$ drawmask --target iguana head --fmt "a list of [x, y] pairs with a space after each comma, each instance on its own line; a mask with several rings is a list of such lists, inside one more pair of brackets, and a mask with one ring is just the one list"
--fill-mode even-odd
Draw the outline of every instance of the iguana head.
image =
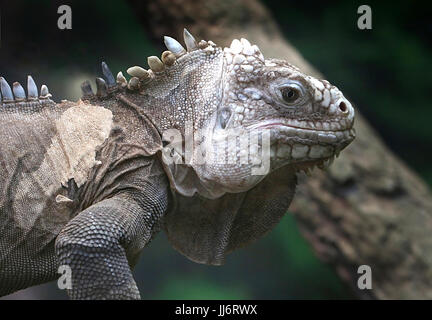
[[283, 60], [271, 59], [265, 59], [256, 45], [251, 45], [247, 39], [233, 40], [230, 47], [224, 49], [225, 75], [220, 121], [222, 127], [226, 129], [232, 128], [251, 132], [267, 129], [271, 129], [271, 160], [273, 169], [287, 164], [292, 165], [299, 169], [307, 169], [319, 164], [323, 164], [325, 160], [331, 159], [350, 143], [355, 137], [353, 128], [354, 110], [350, 102], [345, 98], [340, 90], [325, 80], [320, 80], [304, 74], [296, 67]]
[[220, 48], [210, 41], [196, 42], [192, 35], [185, 29], [184, 36], [187, 50], [173, 38], [165, 37], [165, 43], [169, 51], [165, 51], [161, 58], [151, 57], [147, 60], [151, 70], [135, 67], [128, 68], [128, 73], [134, 77], [128, 83], [120, 72], [116, 79], [129, 94], [128, 98], [134, 103], [143, 107], [167, 143], [163, 153], [172, 174], [172, 181], [181, 194], [190, 195], [196, 192], [210, 198], [216, 198], [227, 192], [240, 192], [248, 190], [258, 183], [269, 171], [287, 165], [299, 170], [308, 170], [316, 165], [322, 166], [336, 155], [354, 139], [353, 123], [354, 110], [351, 104], [336, 87], [324, 80], [319, 80], [305, 74], [284, 60], [265, 59], [257, 46], [249, 43], [246, 39], [234, 40], [229, 48]]

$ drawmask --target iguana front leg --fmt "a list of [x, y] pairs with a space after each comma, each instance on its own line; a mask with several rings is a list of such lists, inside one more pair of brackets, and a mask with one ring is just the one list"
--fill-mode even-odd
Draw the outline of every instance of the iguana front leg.
[[68, 290], [69, 296], [73, 299], [140, 299], [140, 294], [132, 275], [131, 266], [135, 263], [140, 251], [149, 241], [158, 223], [156, 219], [165, 212], [167, 205], [167, 198], [160, 195], [162, 191], [157, 197], [153, 194], [141, 201], [137, 201], [128, 195], [120, 195], [107, 199], [95, 204], [83, 211], [70, 221], [57, 237], [56, 244], [56, 252], [58, 256], [60, 265], [65, 265], [70, 267], [72, 271], [72, 289]]

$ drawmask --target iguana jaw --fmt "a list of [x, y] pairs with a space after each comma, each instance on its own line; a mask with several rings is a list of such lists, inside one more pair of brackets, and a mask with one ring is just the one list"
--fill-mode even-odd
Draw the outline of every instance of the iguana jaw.
[[303, 171], [307, 172], [316, 166], [322, 169], [326, 167], [332, 163], [335, 156], [338, 156], [341, 150], [351, 143], [355, 137], [355, 132], [352, 126], [352, 121], [348, 126], [346, 120], [339, 123], [335, 121], [330, 123], [335, 130], [330, 130], [327, 125], [325, 130], [320, 122], [311, 124], [316, 128], [306, 127], [300, 127], [301, 123], [298, 121], [286, 119], [276, 119], [262, 122], [248, 127], [248, 129], [258, 132], [265, 130], [270, 130], [271, 134], [271, 149], [270, 153], [272, 169], [276, 169], [285, 165], [290, 165], [298, 171]]

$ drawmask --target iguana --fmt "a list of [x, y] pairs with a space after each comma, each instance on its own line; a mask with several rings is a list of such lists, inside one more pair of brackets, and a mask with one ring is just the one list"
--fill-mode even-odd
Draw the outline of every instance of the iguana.
[[20, 83], [14, 82], [12, 90], [4, 78], [0, 77], [2, 101], [0, 115], [0, 296], [57, 278], [59, 266], [69, 266], [73, 285], [67, 292], [72, 299], [140, 299], [140, 294], [131, 273], [140, 253], [161, 228], [175, 249], [197, 263], [221, 265], [226, 254], [257, 239], [275, 226], [286, 211], [294, 194], [298, 171], [326, 165], [354, 139], [354, 108], [340, 91], [328, 82], [306, 75], [286, 61], [264, 58], [258, 47], [245, 39], [233, 40], [231, 46], [223, 49], [208, 41], [197, 42], [185, 28], [184, 38], [186, 49], [172, 37], [163, 38], [168, 50], [159, 57], [148, 57], [149, 71], [136, 65], [126, 71], [132, 76], [128, 82], [120, 71], [115, 79], [106, 63], [102, 63], [103, 78], [96, 78], [96, 94], [87, 80], [82, 85], [83, 97], [78, 102], [62, 101], [56, 104], [44, 84], [39, 93], [31, 75], [27, 80], [27, 95]]

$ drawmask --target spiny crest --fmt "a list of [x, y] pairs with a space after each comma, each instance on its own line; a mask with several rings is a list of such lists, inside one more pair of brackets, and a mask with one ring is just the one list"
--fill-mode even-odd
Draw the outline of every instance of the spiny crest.
[[[101, 65], [102, 69], [102, 73], [104, 78], [97, 77], [95, 81], [97, 90], [95, 95], [99, 98], [103, 98], [108, 96], [112, 92], [117, 91], [118, 87], [115, 79], [111, 71], [106, 63], [102, 61]], [[87, 79], [81, 85], [81, 89], [84, 100], [85, 99], [95, 96], [90, 83]]]
[[186, 29], [184, 29], [183, 36], [186, 47], [186, 50], [179, 42], [173, 38], [168, 36], [164, 36], [164, 43], [168, 50], [164, 51], [160, 58], [155, 56], [150, 56], [147, 58], [148, 70], [139, 66], [132, 66], [125, 71], [132, 77], [128, 81], [120, 70], [115, 79], [106, 63], [102, 61], [102, 71], [104, 78], [96, 78], [96, 84], [97, 90], [95, 95], [92, 89], [89, 81], [84, 81], [81, 85], [81, 87], [84, 100], [95, 96], [99, 98], [103, 98], [108, 97], [111, 92], [115, 92], [119, 89], [127, 89], [131, 91], [138, 91], [146, 84], [163, 72], [174, 65], [178, 59], [191, 53], [198, 50], [208, 53], [214, 52], [216, 45], [211, 41], [206, 41], [202, 40], [197, 42], [191, 33]]
[[13, 105], [15, 103], [28, 103], [33, 102], [41, 103], [52, 102], [50, 99], [51, 95], [46, 85], [41, 86], [40, 96], [38, 98], [38, 90], [36, 85], [32, 77], [28, 74], [27, 81], [27, 96], [24, 89], [19, 82], [14, 82], [11, 88], [7, 81], [2, 77], [0, 77], [0, 87], [1, 95], [0, 95], [2, 103], [1, 106]]
[[167, 36], [164, 37], [164, 43], [168, 50], [164, 51], [161, 56], [161, 58], [154, 56], [147, 57], [147, 62], [149, 67], [149, 71], [139, 66], [133, 66], [127, 69], [127, 73], [132, 77], [128, 83], [122, 72], [118, 73], [116, 81], [123, 88], [127, 88], [133, 91], [139, 90], [144, 85], [153, 79], [159, 74], [163, 72], [168, 68], [174, 65], [178, 59], [197, 50], [202, 50], [205, 52], [214, 52], [216, 45], [211, 41], [206, 41], [202, 40], [197, 42], [191, 33], [186, 29], [184, 29], [183, 36], [186, 49], [174, 38]]

